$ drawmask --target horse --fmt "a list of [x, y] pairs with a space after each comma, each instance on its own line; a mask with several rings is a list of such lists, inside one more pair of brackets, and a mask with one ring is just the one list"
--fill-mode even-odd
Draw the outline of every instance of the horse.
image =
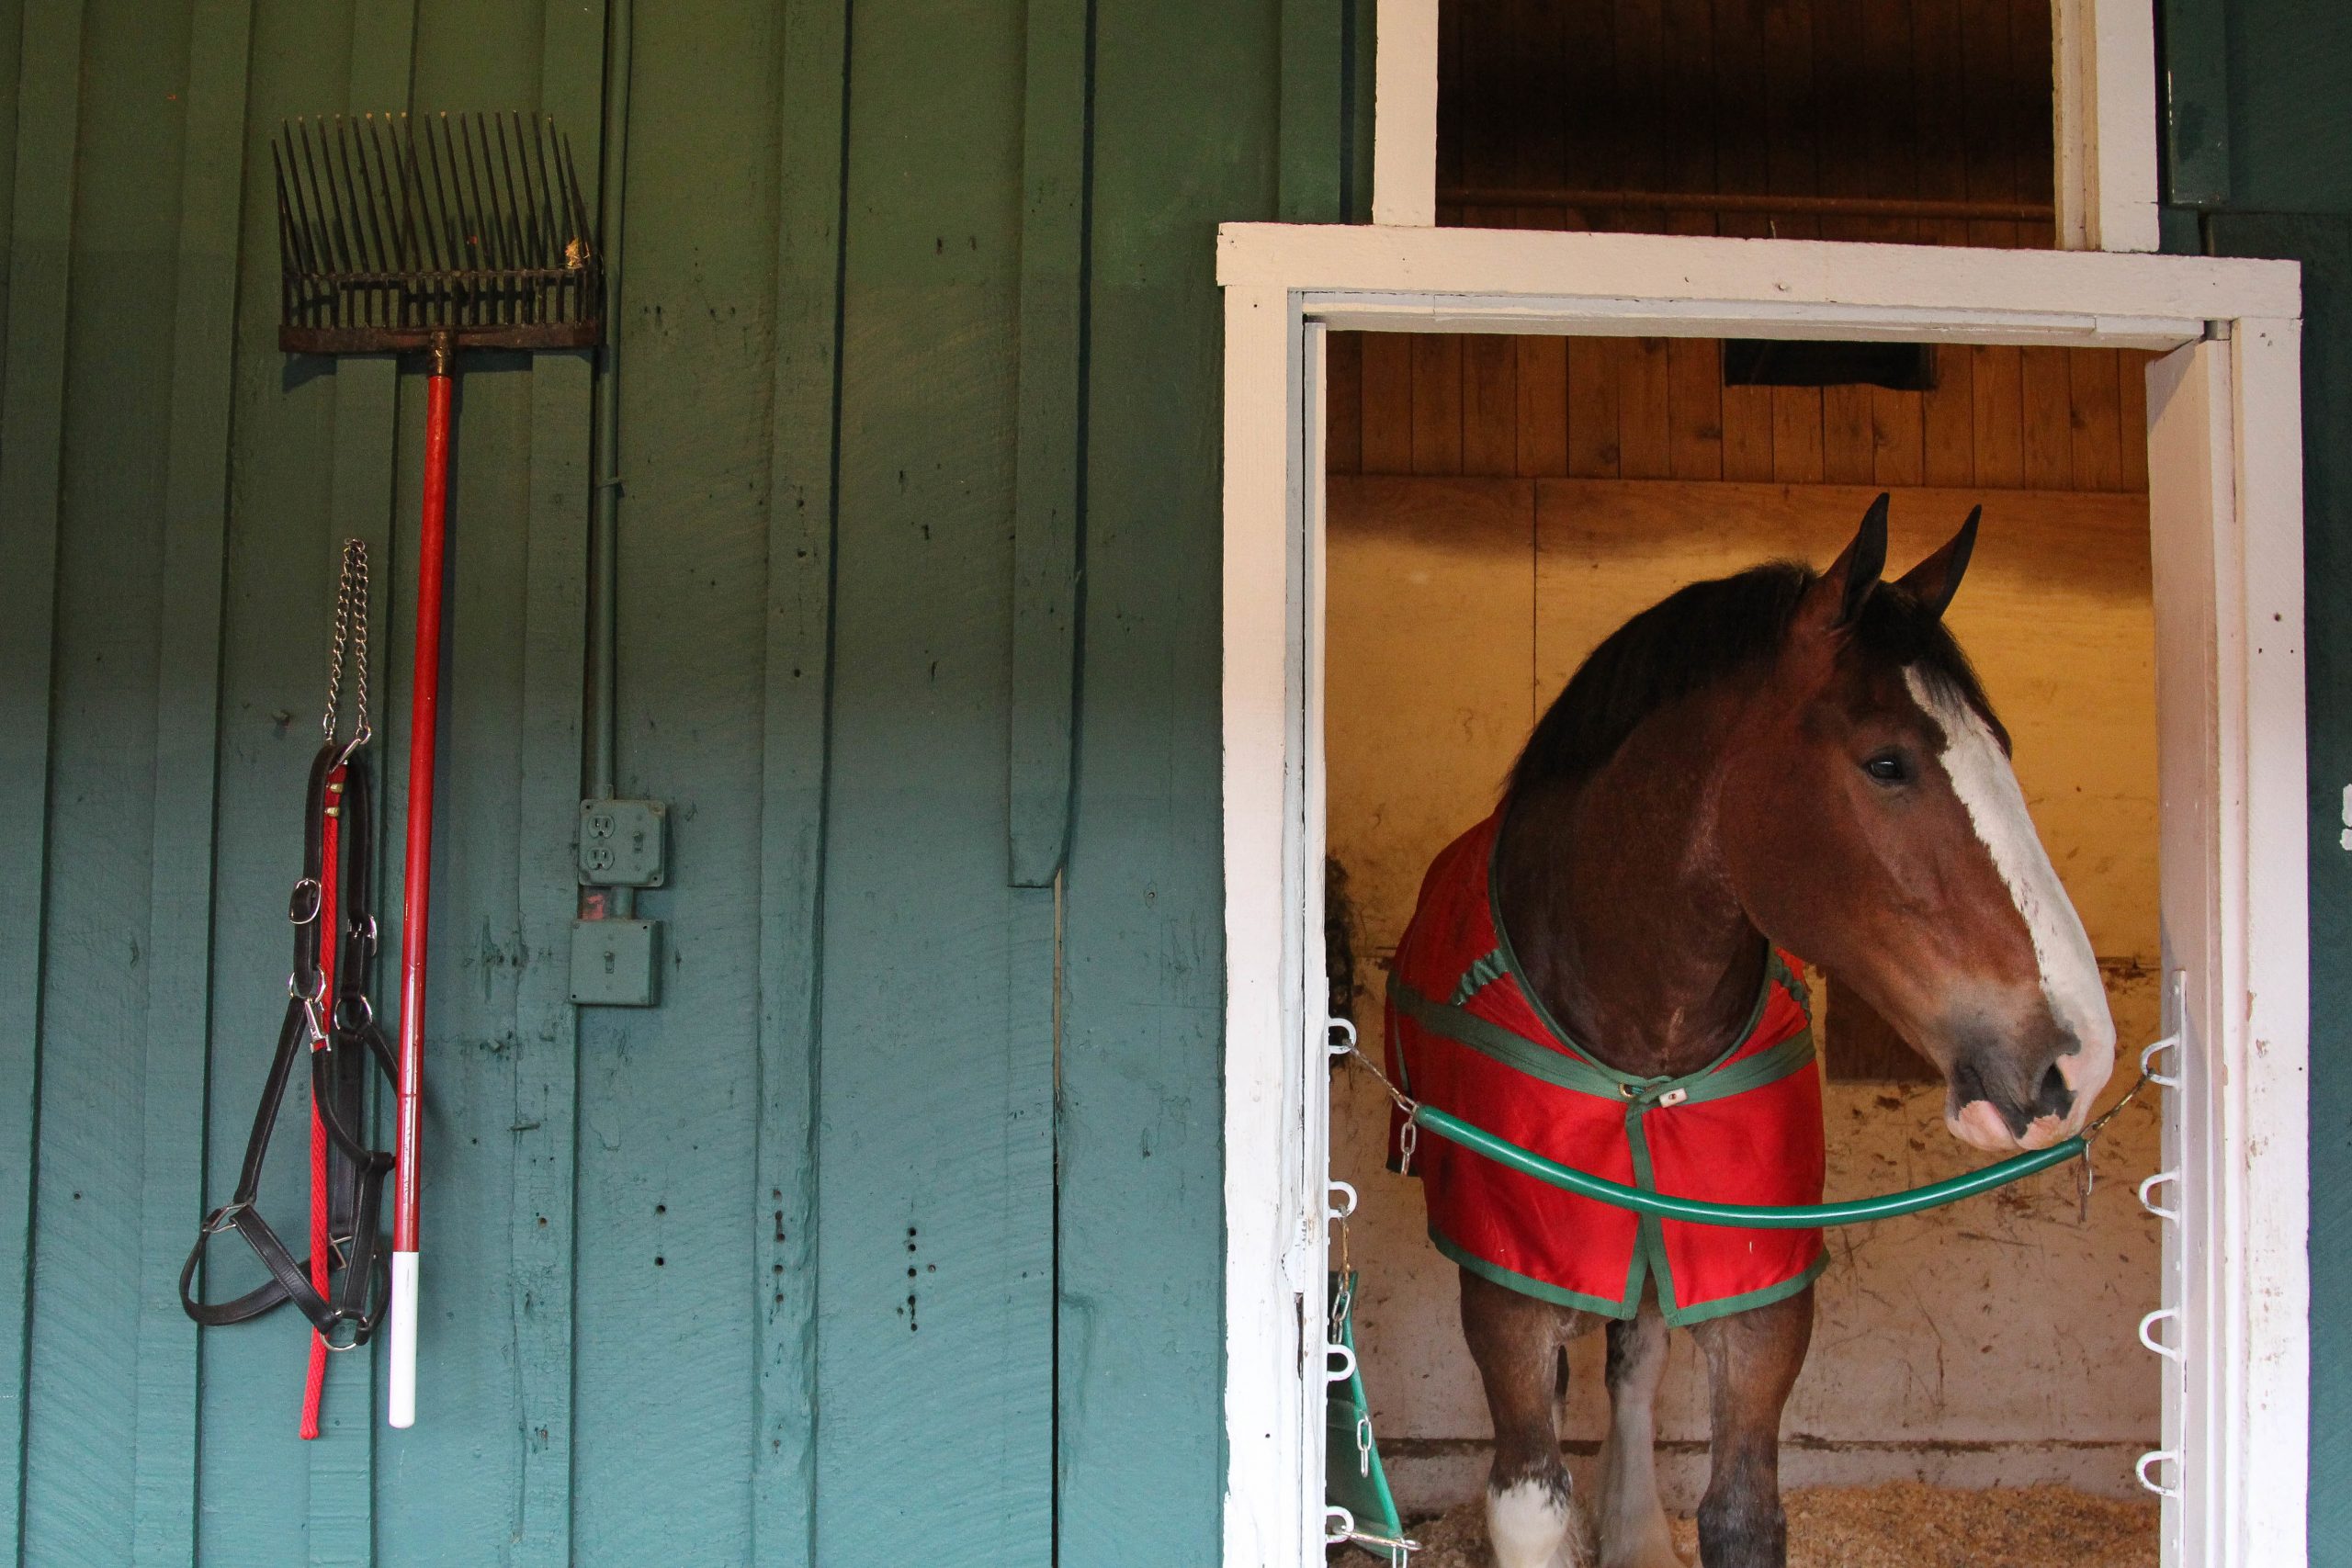
[[[1738, 1190], [1685, 1194], [1777, 1202], [1821, 1185], [1820, 1084], [1789, 954], [1803, 954], [1873, 1008], [1944, 1077], [1946, 1128], [1969, 1145], [2000, 1154], [2050, 1145], [2080, 1129], [2113, 1067], [2114, 1029], [2091, 945], [2036, 833], [2010, 763], [2008, 737], [1943, 616], [1968, 567], [1982, 508], [1900, 581], [1883, 581], [1889, 499], [1882, 494], [1826, 571], [1781, 561], [1683, 588], [1630, 620], [1595, 649], [1532, 729], [1464, 874], [1477, 885], [1450, 919], [1493, 940], [1493, 955], [1469, 967], [1450, 1002], [1478, 992], [1524, 1005], [1554, 1037], [1535, 1068], [1597, 1075], [1596, 1104], [1633, 1126], [1735, 1062], [1776, 1059], [1792, 1133], [1722, 1138], [1724, 1122], [1688, 1122], [1750, 1162]], [[1673, 1310], [1680, 1308], [1705, 1357], [1711, 1390], [1711, 1476], [1697, 1514], [1703, 1568], [1786, 1568], [1786, 1528], [1778, 1479], [1779, 1421], [1811, 1340], [1819, 1232], [1720, 1232], [1747, 1247], [1791, 1235], [1805, 1252], [1763, 1265], [1772, 1286], [1708, 1306], [1667, 1299], [1673, 1225], [1625, 1217], [1632, 1301], [1548, 1289], [1459, 1250], [1461, 1324], [1489, 1404], [1496, 1441], [1485, 1506], [1498, 1568], [1586, 1568], [1555, 1423], [1568, 1341], [1605, 1322], [1611, 1427], [1602, 1448], [1597, 1526], [1600, 1568], [1679, 1568], [1655, 1481], [1653, 1414]], [[1433, 1238], [1451, 1183], [1496, 1179], [1500, 1168], [1441, 1145], [1423, 1157]], [[1400, 990], [1391, 977], [1391, 1064], [1425, 1080], [1431, 1064], [1396, 1056]], [[1519, 1076], [1500, 1096], [1506, 1109], [1527, 1103], [1537, 1080]], [[1742, 1055], [1771, 1017], [1780, 1054]], [[1415, 930], [1432, 917], [1429, 883]]]

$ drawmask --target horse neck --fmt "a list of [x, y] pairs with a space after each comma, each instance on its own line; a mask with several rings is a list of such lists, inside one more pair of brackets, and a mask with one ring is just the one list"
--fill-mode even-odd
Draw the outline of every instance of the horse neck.
[[1645, 1076], [1683, 1074], [1700, 1069], [1734, 1043], [1753, 1012], [1767, 947], [1739, 905], [1714, 844], [1709, 807], [1720, 780], [1715, 764], [1690, 765], [1721, 754], [1706, 714], [1687, 712], [1673, 719], [1645, 721], [1605, 767], [1586, 779], [1516, 791], [1508, 805], [1497, 869], [1498, 904], [1526, 984], [1575, 1042], [1619, 1071]]

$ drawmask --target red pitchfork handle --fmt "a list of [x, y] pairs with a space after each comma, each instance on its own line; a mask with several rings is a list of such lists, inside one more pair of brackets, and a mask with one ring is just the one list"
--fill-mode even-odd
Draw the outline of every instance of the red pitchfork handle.
[[438, 710], [448, 441], [454, 376], [454, 340], [442, 336], [431, 349], [410, 724], [395, 1141], [393, 1250], [390, 1261], [389, 1424], [403, 1429], [414, 1423], [418, 1291], [421, 1089]]

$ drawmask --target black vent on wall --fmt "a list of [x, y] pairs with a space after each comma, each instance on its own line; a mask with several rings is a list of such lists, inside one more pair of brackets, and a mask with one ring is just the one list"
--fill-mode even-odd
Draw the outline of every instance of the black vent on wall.
[[1727, 385], [1810, 387], [1871, 385], [1900, 391], [1923, 391], [1935, 388], [1935, 350], [1932, 344], [1914, 344], [1756, 340], [1726, 340], [1723, 345], [1724, 381]]

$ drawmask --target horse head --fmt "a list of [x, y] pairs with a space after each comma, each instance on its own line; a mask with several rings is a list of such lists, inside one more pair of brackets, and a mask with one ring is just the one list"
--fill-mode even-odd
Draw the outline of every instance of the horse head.
[[2008, 739], [1942, 617], [1968, 565], [1981, 507], [1949, 542], [1896, 581], [1884, 581], [1887, 497], [1880, 496], [1838, 561], [1804, 588], [1770, 676], [1738, 718], [1722, 772], [1716, 818], [1723, 861], [1751, 921], [1779, 944], [1806, 956], [1873, 1007], [1946, 1077], [1946, 1126], [1962, 1142], [1995, 1152], [2046, 1146], [2079, 1130], [2112, 1069], [2115, 1033], [2096, 958], [2083, 926], [2037, 834], [2011, 764]]

